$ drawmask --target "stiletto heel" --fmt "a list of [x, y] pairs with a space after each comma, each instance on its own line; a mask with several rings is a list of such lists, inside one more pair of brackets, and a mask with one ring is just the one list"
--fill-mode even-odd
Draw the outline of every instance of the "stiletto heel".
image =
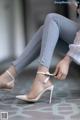
[[50, 97], [49, 103], [51, 104], [53, 91], [54, 87], [55, 86], [51, 86]]
[[[19, 95], [15, 97], [21, 100], [23, 100], [29, 102], [37, 102], [45, 92], [49, 90], [50, 92], [50, 96], [49, 103], [51, 103], [53, 90], [54, 89], [54, 85], [52, 85], [48, 87], [41, 91], [37, 96], [37, 97], [32, 99], [31, 97], [31, 99], [27, 97], [29, 96], [25, 95]], [[54, 76], [54, 75], [47, 72], [48, 73], [40, 72], [36, 72], [39, 74], [43, 74], [47, 76], [47, 77], [43, 82], [43, 84], [46, 84], [48, 81], [50, 77], [50, 76]], [[40, 82], [42, 82], [41, 80]]]

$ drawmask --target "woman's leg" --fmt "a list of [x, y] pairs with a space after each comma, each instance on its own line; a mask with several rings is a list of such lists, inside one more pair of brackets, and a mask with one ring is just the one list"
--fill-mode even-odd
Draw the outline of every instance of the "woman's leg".
[[48, 14], [45, 20], [43, 31], [42, 42], [41, 47], [41, 51], [39, 60], [40, 64], [41, 64], [49, 68], [50, 66], [51, 61], [53, 52], [54, 52], [55, 47], [59, 37], [63, 39], [64, 41], [68, 43], [68, 44], [73, 43], [74, 39], [76, 35], [76, 33], [79, 29], [80, 31], [80, 25], [69, 19], [61, 15], [55, 13], [51, 13], [49, 14]]
[[[66, 42], [68, 43], [68, 44], [73, 42], [77, 31], [80, 29], [80, 26], [76, 23], [62, 16], [57, 14], [51, 13], [52, 14], [48, 14], [45, 20], [44, 24], [43, 33], [41, 46], [41, 50], [39, 60], [39, 64], [38, 71], [47, 72], [49, 71], [49, 69], [52, 57], [56, 44], [58, 40], [59, 36]], [[41, 83], [38, 81], [45, 81], [43, 80], [47, 77], [44, 75], [37, 74], [35, 79], [31, 90], [29, 94], [28, 93], [28, 98], [35, 98], [36, 95], [43, 89], [44, 89], [43, 82]], [[47, 87], [52, 84], [49, 82], [46, 85]]]
[[[40, 49], [41, 51], [41, 58], [43, 55], [44, 47], [46, 50], [45, 46], [45, 42], [48, 46], [48, 43], [50, 47], [49, 50], [45, 52], [48, 52], [49, 60], [50, 61], [45, 61], [47, 60], [43, 61], [45, 62], [45, 66], [48, 66], [46, 65], [50, 66], [48, 64], [50, 64], [51, 59], [52, 55], [53, 54], [48, 51], [50, 51], [54, 52], [53, 51], [53, 49], [54, 49], [59, 36], [59, 30], [56, 23], [54, 21], [50, 21], [50, 19], [47, 19], [46, 23], [45, 21], [46, 25], [44, 24], [36, 33], [34, 36], [34, 38], [33, 36], [31, 41], [30, 39], [30, 41], [24, 50], [20, 57], [19, 57], [12, 63], [15, 67], [18, 74], [19, 73], [23, 70], [24, 67], [30, 63], [36, 58], [39, 56], [40, 52]], [[50, 41], [49, 42], [48, 37], [50, 37]], [[56, 29], [54, 29], [50, 26], [52, 26]], [[53, 36], [55, 38], [55, 42], [53, 38]], [[43, 35], [43, 31], [45, 31], [44, 33]], [[48, 33], [49, 35], [47, 38]], [[48, 32], [49, 30], [49, 34]], [[41, 43], [42, 41], [42, 45]], [[48, 63], [46, 62], [50, 62]], [[46, 26], [46, 29], [45, 27]], [[48, 27], [49, 26], [51, 27]], [[42, 48], [42, 51], [41, 49]]]
[[8, 70], [7, 69], [0, 77], [0, 87], [4, 86], [2, 84], [4, 83], [2, 82], [7, 83], [12, 80], [11, 79], [10, 75], [6, 72], [9, 71], [9, 72], [15, 79], [16, 75], [17, 75], [23, 70], [25, 66], [29, 64], [35, 59], [39, 56], [41, 47], [41, 43], [43, 30], [43, 26], [42, 25], [39, 29], [34, 35], [28, 44], [25, 48], [21, 55], [14, 61], [12, 63]]
[[[24, 50], [20, 57], [17, 58], [12, 64], [15, 66], [17, 73], [20, 73], [26, 65], [30, 64], [31, 62], [39, 56], [39, 52], [40, 54], [39, 60], [40, 63], [49, 68], [51, 61], [52, 55], [57, 42], [58, 41], [59, 33], [60, 31], [60, 38], [61, 36], [63, 40], [69, 43], [73, 42], [76, 32], [79, 28], [80, 28], [78, 24], [58, 14], [53, 13], [49, 13], [51, 14], [48, 14], [46, 18], [43, 26], [41, 27], [40, 28], [35, 34], [30, 41]], [[40, 53], [40, 49], [41, 49], [41, 53]], [[66, 39], [65, 37], [66, 35]], [[42, 44], [41, 42], [42, 40]]]
[[12, 65], [14, 65], [17, 73], [18, 74], [23, 71], [24, 68], [28, 65], [39, 56], [41, 47], [41, 43], [43, 31], [43, 27], [42, 25], [39, 29], [34, 35], [30, 41], [27, 45], [22, 53], [16, 60], [12, 62]]

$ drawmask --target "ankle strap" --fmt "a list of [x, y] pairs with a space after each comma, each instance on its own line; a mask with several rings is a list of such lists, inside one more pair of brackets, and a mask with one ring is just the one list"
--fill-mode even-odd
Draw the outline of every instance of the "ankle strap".
[[48, 72], [41, 72], [39, 71], [36, 73], [45, 75], [49, 76], [53, 76], [55, 75]]
[[37, 74], [42, 74], [48, 76], [43, 82], [45, 85], [47, 83], [50, 77], [50, 76], [54, 76], [54, 75], [48, 72], [44, 72], [38, 71]]
[[15, 81], [15, 79], [11, 73], [7, 70], [8, 71], [6, 71], [11, 78], [11, 79]]

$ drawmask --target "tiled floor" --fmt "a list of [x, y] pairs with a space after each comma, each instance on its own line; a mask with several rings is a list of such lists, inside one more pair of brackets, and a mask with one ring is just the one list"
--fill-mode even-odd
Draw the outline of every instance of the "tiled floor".
[[14, 97], [19, 94], [23, 94], [28, 92], [32, 83], [32, 81], [35, 75], [36, 70], [34, 70], [34, 72], [27, 70], [29, 71], [24, 72], [20, 75], [18, 77], [16, 80], [16, 84], [14, 89], [12, 90], [14, 91], [8, 92], [4, 91], [0, 91], [0, 112], [8, 112], [9, 114], [9, 120], [80, 120], [80, 79], [79, 81], [80, 76], [79, 72], [79, 67], [74, 64], [73, 64], [70, 70], [70, 74], [68, 75], [67, 80], [61, 81], [56, 80], [52, 79], [53, 82], [55, 86], [53, 94], [52, 104], [49, 104], [48, 102], [49, 96], [49, 92], [48, 92], [45, 94], [43, 96], [37, 103], [32, 103], [32, 104], [18, 100]]

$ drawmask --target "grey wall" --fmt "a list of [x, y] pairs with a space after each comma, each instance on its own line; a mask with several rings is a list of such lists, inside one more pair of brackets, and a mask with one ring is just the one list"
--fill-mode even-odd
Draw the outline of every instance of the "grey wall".
[[10, 16], [10, 7], [9, 9], [10, 4], [10, 0], [5, 1], [7, 0], [0, 0], [0, 61], [6, 58], [6, 57], [10, 56], [11, 53], [9, 49], [10, 49], [10, 37], [11, 39], [10, 30], [10, 18], [9, 20]]
[[21, 54], [24, 48], [25, 43], [24, 32], [23, 22], [22, 11], [22, 7], [21, 0], [0, 0], [0, 61], [2, 61], [8, 58], [15, 56], [17, 57], [18, 56]]

